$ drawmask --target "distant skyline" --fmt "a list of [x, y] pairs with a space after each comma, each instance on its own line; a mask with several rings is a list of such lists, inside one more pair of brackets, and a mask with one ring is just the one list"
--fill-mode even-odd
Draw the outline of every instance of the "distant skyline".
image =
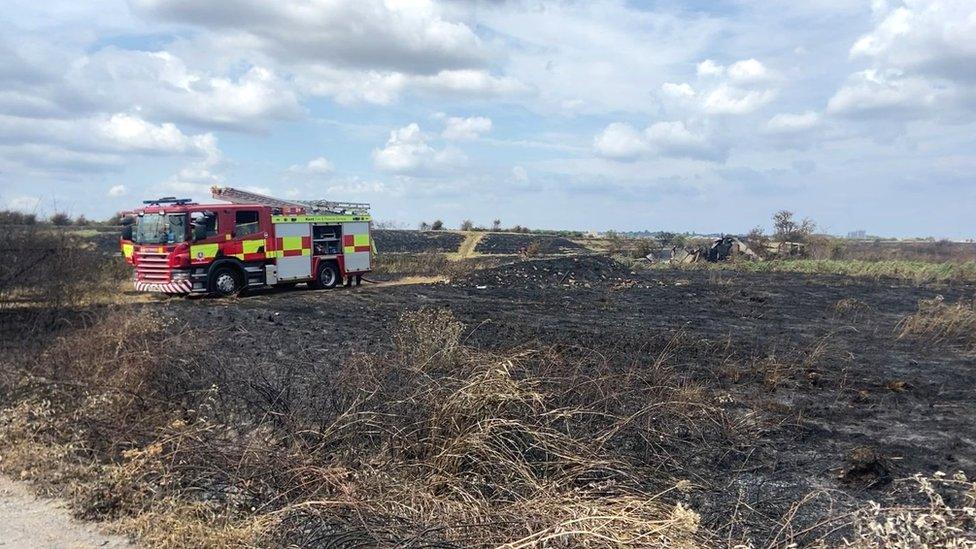
[[375, 218], [411, 226], [438, 218], [454, 228], [463, 220], [551, 229], [746, 233], [782, 208], [815, 220], [824, 232], [963, 239], [976, 237], [976, 4], [973, 0], [764, 2], [756, 0], [679, 1], [409, 0], [140, 0], [46, 1], [6, 0], [0, 23], [0, 208], [104, 218], [154, 197], [170, 194], [208, 200], [211, 185], [237, 186], [284, 197], [369, 201]]

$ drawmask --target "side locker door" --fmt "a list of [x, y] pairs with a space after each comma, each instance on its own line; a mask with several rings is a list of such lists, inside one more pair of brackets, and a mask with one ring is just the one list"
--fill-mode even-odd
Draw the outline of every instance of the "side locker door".
[[276, 241], [277, 269], [277, 276], [279, 280], [312, 279], [311, 236], [311, 225], [307, 223], [279, 223], [274, 225]]
[[369, 226], [368, 222], [353, 222], [343, 224], [343, 246], [344, 264], [346, 272], [358, 272], [370, 270], [371, 247], [370, 243]]

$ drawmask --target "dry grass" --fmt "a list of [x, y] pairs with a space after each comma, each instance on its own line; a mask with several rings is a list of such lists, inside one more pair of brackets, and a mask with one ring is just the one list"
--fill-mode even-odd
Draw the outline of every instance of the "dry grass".
[[692, 269], [737, 270], [757, 272], [788, 272], [835, 275], [876, 279], [899, 279], [919, 284], [934, 283], [969, 283], [976, 282], [976, 261], [934, 263], [922, 261], [902, 260], [869, 261], [859, 260], [804, 259], [798, 260], [775, 260], [758, 262], [750, 261], [708, 263], [678, 264], [657, 263], [648, 265], [650, 268], [667, 269]]
[[377, 256], [373, 268], [376, 275], [400, 277], [409, 276], [445, 276], [449, 278], [458, 276], [471, 272], [474, 268], [474, 263], [463, 259], [451, 260], [447, 255], [439, 253], [391, 253]]
[[105, 520], [157, 547], [273, 545], [356, 542], [369, 546], [403, 545], [539, 547], [694, 546], [706, 538], [696, 512], [681, 502], [679, 469], [651, 469], [620, 454], [620, 445], [644, 444], [650, 453], [666, 451], [678, 433], [728, 428], [701, 388], [676, 379], [666, 366], [667, 354], [653, 367], [618, 372], [570, 357], [553, 348], [498, 355], [476, 351], [463, 344], [464, 327], [444, 310], [423, 309], [403, 315], [390, 353], [359, 355], [337, 372], [297, 369], [262, 380], [249, 373], [242, 380], [208, 357], [205, 333], [185, 334], [180, 326], [145, 312], [136, 315], [119, 311], [61, 337], [20, 372], [7, 375], [0, 384], [5, 403], [0, 430], [3, 472], [35, 481], [48, 491], [73, 497], [82, 516]]
[[897, 329], [899, 338], [910, 338], [929, 345], [951, 344], [960, 345], [968, 350], [976, 350], [976, 300], [947, 303], [940, 297], [935, 299], [919, 301], [917, 312], [908, 316], [900, 322]]
[[873, 502], [854, 515], [854, 532], [846, 546], [864, 549], [879, 549], [883, 548], [904, 549], [924, 547], [969, 548], [976, 547], [976, 484], [960, 472], [950, 477], [938, 471], [930, 477], [918, 475], [900, 482], [903, 488], [913, 489], [922, 500], [918, 505], [903, 505], [883, 506]]

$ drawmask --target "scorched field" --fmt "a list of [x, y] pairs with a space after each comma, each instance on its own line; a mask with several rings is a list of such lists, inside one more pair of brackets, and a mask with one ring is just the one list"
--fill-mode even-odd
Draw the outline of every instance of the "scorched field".
[[500, 256], [442, 259], [451, 276], [428, 276], [432, 257], [464, 239], [439, 237], [429, 245], [415, 235], [393, 235], [403, 252], [389, 255], [384, 275], [355, 288], [254, 292], [235, 299], [145, 299], [133, 294], [112, 303], [74, 304], [50, 320], [27, 307], [8, 309], [7, 333], [32, 341], [29, 353], [8, 340], [2, 383], [2, 472], [35, 482], [41, 491], [70, 498], [78, 515], [104, 521], [150, 545], [375, 547], [692, 547], [881, 546], [904, 534], [904, 541], [973, 543], [973, 476], [976, 472], [976, 341], [972, 336], [976, 287], [966, 282], [917, 283], [896, 278], [658, 267], [555, 242], [560, 255], [516, 256], [484, 239], [475, 250]]

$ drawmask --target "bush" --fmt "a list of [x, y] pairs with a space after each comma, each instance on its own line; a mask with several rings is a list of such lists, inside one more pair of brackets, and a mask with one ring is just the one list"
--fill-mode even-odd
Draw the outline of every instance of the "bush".
[[430, 226], [430, 229], [436, 231], [443, 230], [444, 228], [444, 224], [442, 220], [438, 219], [438, 220], [433, 221]]
[[636, 240], [633, 255], [634, 258], [643, 258], [653, 253], [656, 249], [654, 241], [648, 238], [640, 238]]
[[37, 220], [36, 214], [30, 213], [30, 214], [12, 210], [4, 210], [0, 212], [0, 225], [34, 225]]
[[[120, 261], [107, 261], [91, 247], [90, 242], [80, 237], [37, 225], [11, 226], [0, 232], [0, 249], [4, 250], [4, 261], [0, 261], [0, 313], [16, 310], [19, 314], [2, 319], [10, 323], [0, 325], [0, 330], [22, 327], [33, 329], [36, 325], [62, 320], [66, 310], [102, 297], [114, 291], [124, 272], [124, 268]], [[25, 302], [33, 305], [24, 308]]]
[[465, 220], [461, 223], [460, 228], [460, 230], [465, 231], [469, 231], [473, 230], [474, 226], [473, 222], [470, 220]]
[[62, 212], [59, 212], [52, 215], [49, 219], [50, 223], [56, 226], [67, 226], [71, 224], [72, 220], [67, 214]]

